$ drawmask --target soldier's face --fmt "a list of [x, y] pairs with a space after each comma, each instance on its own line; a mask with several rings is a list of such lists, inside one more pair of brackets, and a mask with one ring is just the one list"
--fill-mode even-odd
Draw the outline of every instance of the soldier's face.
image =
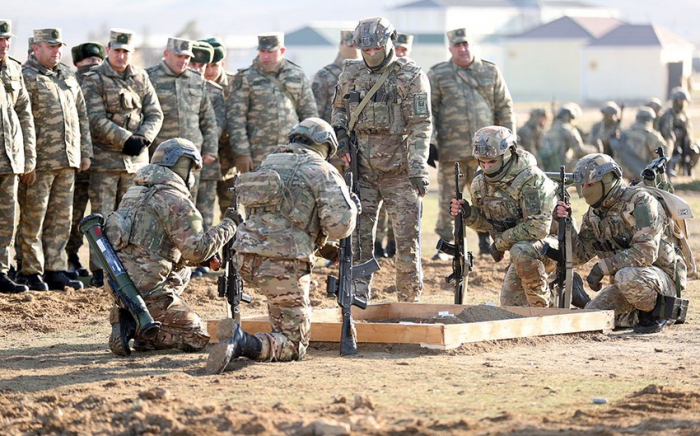
[[188, 66], [191, 59], [189, 55], [185, 54], [177, 54], [167, 49], [164, 53], [164, 60], [167, 66], [177, 75], [183, 73]]
[[102, 63], [102, 59], [100, 57], [96, 56], [91, 56], [75, 63], [75, 67], [94, 65], [99, 65]]
[[37, 60], [44, 66], [48, 68], [53, 68], [60, 62], [62, 55], [62, 49], [63, 45], [61, 44], [50, 45], [45, 42], [40, 42], [34, 45], [34, 54]]
[[272, 68], [278, 64], [282, 60], [285, 51], [285, 47], [280, 47], [274, 50], [259, 50], [259, 59], [262, 66], [266, 69]]
[[204, 76], [207, 80], [213, 81], [217, 81], [222, 73], [224, 69], [224, 60], [214, 63], [207, 64], [205, 69]]
[[207, 64], [191, 61], [190, 60], [189, 67], [189, 68], [201, 74], [204, 74]]
[[466, 42], [461, 42], [450, 46], [449, 50], [452, 56], [452, 60], [456, 65], [464, 67], [468, 66], [472, 63], [473, 59], [473, 55], [470, 50], [469, 44]]
[[5, 37], [7, 38], [0, 38], [0, 60], [5, 60], [6, 56], [10, 53], [9, 52], [11, 46], [10, 37]]
[[487, 174], [489, 174], [492, 167], [500, 166], [502, 159], [498, 158], [494, 158], [496, 159], [479, 159], [478, 162], [479, 164]]
[[107, 55], [109, 62], [112, 67], [116, 72], [120, 73], [124, 72], [126, 68], [130, 65], [132, 58], [133, 54], [132, 52], [122, 48], [112, 49], [108, 47], [107, 50]]
[[408, 56], [409, 52], [407, 48], [405, 47], [396, 46], [395, 49], [396, 56], [399, 57], [399, 58]]

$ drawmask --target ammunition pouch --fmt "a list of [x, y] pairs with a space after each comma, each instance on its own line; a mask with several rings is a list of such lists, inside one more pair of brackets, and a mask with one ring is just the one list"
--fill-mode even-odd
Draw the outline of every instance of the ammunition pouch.
[[490, 220], [492, 219], [487, 220], [489, 223], [497, 233], [502, 233], [509, 229], [514, 228], [517, 224], [517, 220], [511, 218], [502, 221], [494, 220]]

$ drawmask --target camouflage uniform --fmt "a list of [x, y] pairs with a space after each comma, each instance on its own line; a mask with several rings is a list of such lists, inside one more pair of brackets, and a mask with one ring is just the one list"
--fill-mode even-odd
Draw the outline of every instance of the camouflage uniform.
[[[362, 99], [388, 68], [391, 74], [358, 116], [354, 129], [358, 149], [359, 183], [363, 212], [360, 217], [360, 233], [354, 242], [360, 246], [354, 249], [355, 261], [365, 261], [372, 258], [378, 209], [382, 206], [386, 208], [393, 224], [397, 250], [396, 261], [396, 285], [399, 301], [418, 302], [423, 288], [420, 249], [421, 198], [416, 191], [414, 180], [428, 180], [427, 160], [432, 129], [430, 115], [430, 87], [425, 73], [409, 58], [395, 58], [391, 41], [387, 37], [386, 46], [392, 47], [383, 62], [384, 66], [374, 72], [366, 66], [367, 60], [346, 60], [337, 86], [333, 107], [332, 125], [337, 131], [348, 131], [351, 115]], [[368, 38], [364, 34], [372, 31], [372, 26], [385, 27], [387, 33], [396, 32], [384, 18], [376, 25], [376, 19], [362, 20], [355, 31], [354, 41], [361, 49], [363, 40], [378, 40], [375, 36]], [[356, 280], [358, 295], [370, 298], [371, 277]], [[342, 147], [337, 154], [343, 156], [349, 151]]]
[[675, 172], [677, 166], [682, 160], [683, 145], [684, 141], [688, 141], [691, 146], [693, 142], [693, 128], [691, 120], [686, 111], [686, 104], [690, 99], [690, 95], [683, 88], [673, 88], [671, 98], [673, 103], [671, 108], [667, 109], [659, 119], [659, 129], [662, 136], [674, 150], [669, 163], [669, 168], [670, 172]]
[[662, 147], [666, 156], [670, 156], [671, 150], [667, 149], [668, 145], [658, 131], [654, 130], [653, 123], [655, 118], [654, 113], [649, 107], [641, 107], [637, 115], [635, 123], [633, 123], [629, 130], [624, 131], [620, 138], [620, 144], [618, 148], [614, 150], [615, 154], [615, 158], [622, 168], [624, 176], [629, 179], [639, 178], [641, 172], [651, 161], [657, 157], [655, 151], [658, 147]]
[[[10, 253], [13, 243], [16, 214], [16, 203], [19, 174], [29, 173], [35, 169], [36, 161], [35, 136], [35, 130], [30, 101], [22, 74], [20, 62], [6, 55], [4, 59], [0, 58], [0, 119], [0, 274], [6, 274], [10, 267]], [[0, 38], [9, 38], [13, 36], [10, 32], [10, 22], [6, 20], [0, 20]]]
[[[134, 135], [143, 136], [149, 143], [154, 140], [161, 127], [163, 120], [163, 113], [155, 91], [145, 71], [129, 64], [123, 74], [117, 73], [106, 59], [101, 65], [93, 68], [85, 74], [81, 85], [86, 100], [94, 151], [90, 180], [90, 199], [92, 212], [105, 216], [114, 211], [128, 188], [133, 184], [134, 172], [148, 164], [148, 150], [144, 149], [136, 156], [127, 155], [123, 151], [126, 141]], [[113, 31], [110, 43], [114, 47], [113, 43], [126, 33]], [[96, 260], [91, 252], [91, 271], [99, 270]]]
[[[537, 157], [539, 152], [543, 147], [545, 128], [540, 124], [543, 117], [549, 118], [546, 109], [537, 108], [530, 111], [530, 117], [526, 123], [517, 130], [518, 142], [518, 146], [532, 154], [533, 156]], [[538, 159], [538, 165], [541, 166], [542, 162]]]
[[489, 232], [494, 241], [492, 248], [501, 253], [509, 251], [510, 261], [502, 287], [500, 299], [501, 305], [516, 306], [548, 307], [550, 303], [550, 292], [547, 280], [548, 272], [552, 272], [556, 264], [541, 253], [552, 224], [552, 212], [556, 204], [556, 185], [537, 167], [535, 158], [529, 152], [515, 149], [515, 138], [507, 139], [511, 132], [495, 126], [481, 129], [474, 137], [474, 155], [495, 158], [495, 153], [491, 151], [501, 145], [509, 148], [501, 149], [508, 161], [503, 161], [503, 174], [493, 178], [482, 172], [478, 173], [471, 184], [470, 191], [473, 204], [464, 220], [464, 225], [476, 230]]
[[[37, 158], [36, 165], [36, 182], [31, 185], [21, 184], [18, 197], [21, 209], [19, 242], [21, 246], [22, 272], [25, 276], [50, 272], [67, 271], [67, 257], [65, 249], [70, 234], [75, 176], [76, 169], [80, 169], [81, 159], [92, 158], [93, 152], [86, 106], [80, 86], [74, 74], [67, 66], [60, 64], [53, 68], [47, 68], [32, 55], [23, 66], [23, 76], [31, 102], [36, 129]], [[59, 42], [60, 34], [52, 33]], [[39, 38], [35, 30], [35, 41]]]
[[575, 116], [574, 111], [565, 105], [560, 109], [554, 122], [550, 130], [545, 133], [544, 140], [544, 147], [540, 152], [538, 156], [542, 163], [542, 169], [545, 171], [558, 171], [561, 164], [565, 165], [567, 171], [572, 171], [577, 160], [587, 154], [599, 152], [598, 147], [591, 145], [584, 144], [579, 131], [570, 123]]
[[233, 185], [233, 178], [236, 172], [233, 150], [229, 141], [228, 125], [229, 121], [228, 114], [228, 104], [231, 92], [233, 86], [234, 74], [229, 72], [223, 71], [215, 83], [221, 85], [224, 95], [224, 101], [226, 105], [225, 114], [226, 119], [225, 126], [219, 141], [219, 154], [220, 168], [222, 176], [221, 180], [217, 181], [216, 188], [216, 192], [219, 203], [220, 214], [223, 216], [227, 208], [232, 207], [234, 202], [233, 194], [230, 189]]
[[[169, 168], [161, 166], [163, 150], [175, 142], [188, 143], [191, 150], [196, 151], [191, 142], [181, 139], [175, 139], [163, 143], [154, 153], [153, 160], [157, 163], [145, 166], [136, 173], [133, 186], [125, 194], [117, 210], [106, 219], [105, 232], [154, 319], [163, 323], [160, 331], [154, 339], [137, 338], [143, 348], [176, 348], [186, 351], [202, 350], [210, 339], [202, 320], [180, 296], [190, 281], [190, 269], [184, 266], [187, 262], [199, 264], [213, 257], [233, 235], [236, 228], [235, 223], [228, 218], [204, 232], [202, 218], [191, 199], [190, 190], [184, 182], [182, 177]], [[113, 325], [119, 322], [114, 309], [110, 315], [110, 321]]]
[[[498, 125], [505, 127], [514, 132], [516, 128], [511, 95], [498, 67], [491, 62], [476, 57], [467, 68], [456, 65], [452, 60], [440, 63], [432, 67], [428, 74], [431, 90], [431, 104], [434, 122], [434, 128], [431, 143], [437, 146], [439, 153], [438, 184], [440, 205], [448, 205], [454, 196], [456, 188], [454, 184], [454, 163], [459, 162], [461, 171], [464, 175], [464, 185], [459, 187], [461, 192], [474, 179], [477, 165], [468, 145], [476, 131], [485, 126]], [[443, 239], [450, 242], [453, 238], [453, 220], [447, 207], [440, 207], [435, 232]], [[460, 41], [466, 41], [466, 29], [457, 29], [447, 33], [451, 44]]]
[[604, 117], [601, 121], [595, 123], [592, 127], [590, 137], [590, 142], [598, 144], [598, 148], [602, 150], [606, 154], [612, 157], [613, 155], [613, 151], [611, 147], [611, 139], [615, 141], [620, 137], [620, 127], [619, 118], [621, 110], [619, 106], [614, 102], [610, 101], [600, 110]]

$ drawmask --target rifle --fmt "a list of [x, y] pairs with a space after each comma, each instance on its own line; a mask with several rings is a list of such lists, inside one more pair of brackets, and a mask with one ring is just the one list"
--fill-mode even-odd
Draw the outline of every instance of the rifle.
[[[440, 251], [451, 256], [452, 256], [452, 273], [444, 279], [449, 283], [454, 283], [455, 291], [455, 304], [464, 305], [468, 284], [468, 275], [473, 269], [473, 253], [467, 250], [467, 244], [464, 233], [464, 227], [462, 214], [461, 213], [454, 217], [454, 235], [455, 243], [453, 244], [443, 239], [439, 240], [436, 248]], [[455, 197], [458, 201], [463, 199], [460, 189], [459, 178], [464, 176], [460, 172], [459, 163], [455, 163], [455, 180], [456, 192]]]
[[[327, 276], [327, 296], [332, 297], [337, 297], [338, 304], [342, 311], [342, 322], [340, 354], [342, 356], [357, 354], [356, 333], [352, 316], [352, 305], [364, 310], [367, 306], [368, 301], [355, 295], [354, 279], [367, 276], [379, 271], [380, 267], [375, 257], [357, 266], [353, 266], [352, 232], [347, 238], [341, 239], [339, 249], [339, 277]], [[349, 187], [351, 191], [353, 187], [353, 182], [350, 178]]]
[[655, 187], [674, 194], [674, 190], [668, 179], [666, 168], [666, 165], [668, 161], [668, 157], [665, 155], [663, 147], [659, 146], [655, 151], [658, 157], [653, 160], [641, 173], [641, 175], [645, 185]]
[[[226, 301], [227, 317], [240, 323], [240, 311], [239, 306], [241, 301], [248, 303], [252, 303], [252, 296], [244, 292], [243, 281], [233, 261], [236, 252], [233, 247], [234, 237], [224, 244], [223, 253], [224, 273], [218, 279], [218, 291], [219, 297], [225, 297]], [[233, 187], [229, 189], [234, 193], [232, 208], [237, 212], [237, 225], [239, 226], [244, 222], [243, 218], [238, 211], [239, 209], [236, 185], [238, 174], [233, 177]]]

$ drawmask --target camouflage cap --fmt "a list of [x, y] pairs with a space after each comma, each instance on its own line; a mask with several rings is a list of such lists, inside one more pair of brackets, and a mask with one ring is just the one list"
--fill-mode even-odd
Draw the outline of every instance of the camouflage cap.
[[404, 47], [410, 50], [412, 47], [413, 39], [414, 39], [413, 35], [408, 34], [398, 33], [397, 36], [396, 40], [393, 44], [397, 47]]
[[205, 42], [209, 44], [213, 47], [214, 51], [213, 58], [211, 62], [216, 63], [226, 58], [227, 52], [224, 42], [220, 37], [215, 36], [207, 39], [200, 40], [201, 42]]
[[154, 164], [167, 167], [173, 167], [180, 157], [188, 157], [193, 161], [196, 169], [202, 169], [202, 157], [196, 146], [189, 140], [182, 138], [174, 138], [165, 141], [158, 145], [151, 158], [151, 164]]
[[178, 55], [187, 55], [193, 58], [194, 54], [192, 48], [193, 43], [189, 40], [175, 37], [170, 37], [167, 43], [166, 50]]
[[679, 99], [683, 99], [689, 102], [690, 102], [691, 98], [689, 93], [688, 92], [688, 91], [681, 87], [674, 87], [671, 91], [670, 99], [673, 100]]
[[257, 49], [265, 51], [272, 51], [282, 47], [284, 47], [284, 34], [281, 32], [272, 32], [258, 35], [258, 45]]
[[33, 52], [34, 39], [33, 36], [32, 37], [28, 37], [28, 54], [32, 54]]
[[574, 169], [573, 174], [573, 178], [574, 184], [579, 185], [591, 184], [601, 181], [606, 174], [611, 172], [621, 179], [622, 171], [618, 164], [609, 155], [598, 153], [594, 153], [585, 156], [579, 160]]
[[652, 122], [656, 118], [656, 114], [653, 108], [647, 106], [643, 106], [638, 109], [636, 116], [636, 120], [640, 122]]
[[43, 29], [33, 29], [33, 43], [35, 44], [40, 42], [44, 42], [50, 45], [65, 45], [62, 39], [62, 32], [60, 28], [47, 28]]
[[12, 28], [12, 24], [11, 20], [7, 19], [0, 19], [0, 38], [6, 38], [15, 37], [15, 35], [11, 33]]
[[601, 108], [601, 113], [611, 115], [619, 115], [620, 111], [620, 108], [618, 104], [613, 101], [607, 101]]
[[652, 109], [656, 112], [659, 112], [663, 106], [663, 105], [662, 101], [658, 98], [654, 97], [643, 105]]
[[130, 30], [126, 29], [120, 29], [116, 28], [110, 30], [110, 36], [109, 47], [112, 49], [121, 49], [133, 52], [134, 48], [132, 41], [133, 40], [134, 32]]
[[495, 157], [504, 155], [507, 150], [517, 145], [516, 138], [509, 128], [498, 126], [487, 126], [478, 130], [474, 136], [472, 144], [472, 154], [476, 157]]
[[201, 41], [194, 41], [192, 44], [192, 49], [193, 55], [191, 61], [202, 64], [207, 64], [211, 63], [214, 57], [214, 48], [208, 43]]
[[353, 39], [353, 31], [351, 30], [341, 30], [340, 35], [340, 44], [350, 47], [354, 46]]
[[395, 41], [397, 33], [394, 27], [386, 18], [380, 17], [374, 17], [361, 20], [358, 24], [353, 35], [353, 42], [355, 47], [362, 50], [386, 46], [391, 41]]
[[87, 42], [82, 44], [72, 47], [71, 52], [73, 63], [76, 64], [81, 61], [90, 57], [96, 56], [103, 60], [106, 56], [105, 49], [103, 45], [97, 42]]
[[472, 42], [471, 34], [467, 30], [466, 28], [460, 28], [452, 30], [446, 32], [447, 37], [450, 45], [453, 45], [464, 42], [471, 44]]

